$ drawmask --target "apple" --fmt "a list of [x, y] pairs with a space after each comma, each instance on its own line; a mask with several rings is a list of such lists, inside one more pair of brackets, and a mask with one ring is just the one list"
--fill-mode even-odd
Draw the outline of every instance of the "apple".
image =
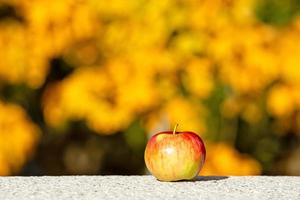
[[206, 153], [205, 147], [203, 142], [199, 135], [193, 132], [187, 131], [177, 132], [176, 130], [178, 125], [176, 125], [173, 131], [168, 131], [160, 132], [152, 136], [147, 143], [144, 155], [145, 162], [148, 169], [158, 180], [163, 181], [171, 181], [186, 180], [190, 180], [194, 178], [198, 175], [204, 164]]

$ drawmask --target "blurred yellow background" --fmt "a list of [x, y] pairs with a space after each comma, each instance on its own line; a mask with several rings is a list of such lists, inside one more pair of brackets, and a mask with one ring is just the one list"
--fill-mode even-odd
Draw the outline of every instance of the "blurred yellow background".
[[180, 123], [179, 130], [196, 131], [204, 140], [207, 147], [207, 160], [201, 175], [247, 175], [270, 174], [300, 175], [300, 2], [296, 0], [158, 0], [112, 0], [108, 1], [94, 0], [0, 0], [0, 175], [51, 175], [74, 174], [147, 174], [143, 159], [144, 148], [148, 138], [156, 132], [171, 129], [175, 123]]

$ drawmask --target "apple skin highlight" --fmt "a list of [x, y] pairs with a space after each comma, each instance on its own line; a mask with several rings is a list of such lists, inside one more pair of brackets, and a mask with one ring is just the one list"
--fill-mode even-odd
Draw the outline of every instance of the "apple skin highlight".
[[191, 180], [197, 176], [202, 168], [205, 162], [206, 152], [204, 144], [201, 138], [196, 134], [192, 132], [184, 131], [186, 132], [175, 132], [175, 129], [174, 132], [168, 131], [158, 133], [151, 137], [147, 144], [144, 156], [146, 165], [148, 169], [158, 180], [163, 181]]

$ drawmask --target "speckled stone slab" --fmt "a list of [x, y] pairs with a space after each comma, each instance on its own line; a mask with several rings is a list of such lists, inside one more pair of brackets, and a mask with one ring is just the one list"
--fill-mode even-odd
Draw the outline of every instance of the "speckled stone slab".
[[0, 177], [0, 200], [8, 199], [12, 200], [29, 199], [41, 199], [46, 200], [51, 199], [55, 200], [78, 199], [89, 199], [87, 200], [98, 199], [112, 200], [119, 199], [141, 200], [160, 199], [177, 199], [181, 200], [198, 199], [257, 199], [261, 200], [266, 199], [290, 199], [300, 200], [300, 177], [290, 176], [292, 177], [282, 176], [245, 176], [213, 177], [209, 176], [203, 177], [198, 177], [193, 181], [167, 182], [162, 182], [158, 181], [152, 176], [43, 176], [39, 177]]

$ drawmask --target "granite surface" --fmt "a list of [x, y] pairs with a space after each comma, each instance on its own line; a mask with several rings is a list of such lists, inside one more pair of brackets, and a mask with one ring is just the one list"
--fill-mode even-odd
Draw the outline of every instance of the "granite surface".
[[300, 177], [274, 176], [246, 176], [214, 177], [209, 176], [203, 177], [198, 177], [193, 181], [167, 182], [162, 182], [158, 181], [152, 176], [43, 176], [39, 177], [0, 177], [0, 200], [8, 199], [12, 200], [29, 199], [41, 199], [45, 200], [52, 199], [58, 200], [73, 199], [103, 199], [107, 200], [124, 199], [128, 199], [132, 200], [137, 199], [178, 199], [182, 200], [195, 199], [257, 199], [261, 200], [266, 199], [294, 199], [300, 200]]

